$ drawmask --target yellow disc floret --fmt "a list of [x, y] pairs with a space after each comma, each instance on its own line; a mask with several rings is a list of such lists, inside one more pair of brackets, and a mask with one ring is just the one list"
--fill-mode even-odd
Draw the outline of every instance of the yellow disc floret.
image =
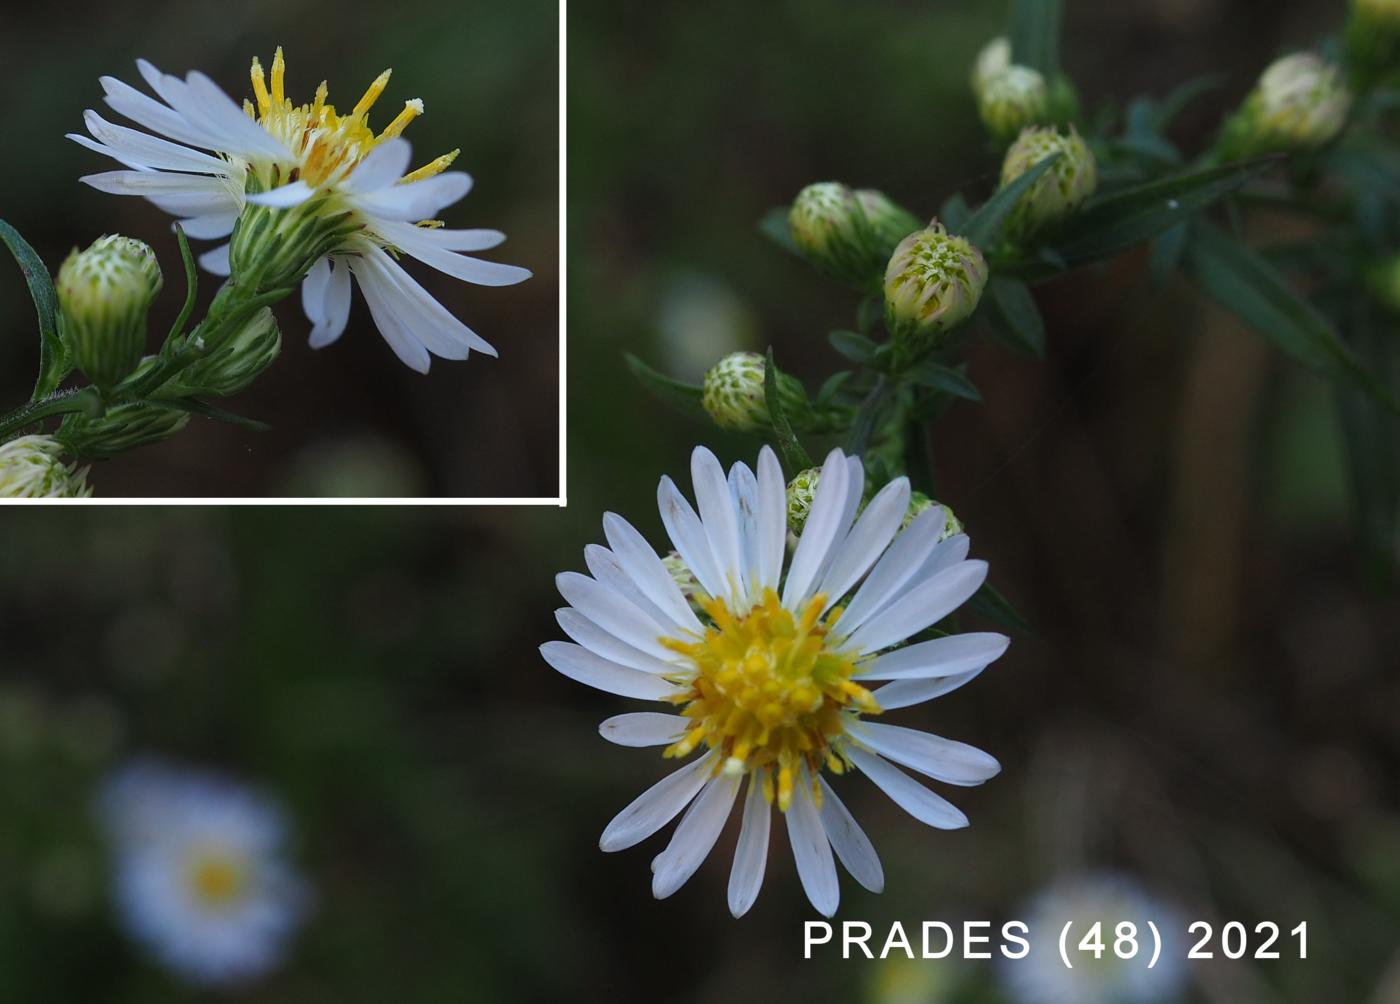
[[793, 787], [804, 763], [813, 782], [823, 765], [840, 774], [845, 764], [831, 744], [846, 732], [847, 711], [880, 712], [871, 692], [851, 680], [856, 670], [855, 657], [832, 646], [831, 630], [841, 613], [839, 606], [823, 617], [827, 597], [817, 594], [797, 614], [784, 608], [774, 590], [767, 589], [759, 603], [743, 614], [733, 613], [722, 599], [706, 599], [703, 609], [713, 624], [699, 640], [663, 639], [665, 646], [688, 658], [694, 667], [678, 675], [675, 681], [689, 688], [672, 699], [692, 723], [684, 738], [666, 749], [665, 756], [683, 757], [703, 743], [719, 754], [717, 770], [732, 774], [759, 772], [765, 795], [785, 811], [790, 805]]
[[247, 864], [237, 857], [220, 851], [204, 851], [191, 855], [187, 873], [190, 886], [196, 900], [210, 908], [226, 907], [240, 898], [248, 886], [249, 878]]

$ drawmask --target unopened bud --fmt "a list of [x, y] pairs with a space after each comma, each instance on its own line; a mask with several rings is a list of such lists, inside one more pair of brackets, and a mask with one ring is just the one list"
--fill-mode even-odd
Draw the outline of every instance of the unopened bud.
[[64, 451], [63, 445], [49, 435], [26, 435], [0, 445], [0, 498], [43, 498], [86, 497], [92, 495], [92, 489], [85, 484], [86, 469], [76, 470], [74, 466], [64, 464], [60, 458]]
[[703, 611], [703, 602], [708, 596], [691, 569], [686, 564], [677, 551], [670, 551], [662, 560], [663, 565], [689, 605], [697, 612]]
[[148, 309], [162, 285], [161, 270], [151, 247], [140, 241], [116, 234], [100, 238], [84, 251], [74, 250], [60, 268], [55, 285], [62, 326], [62, 338], [78, 368], [101, 388], [114, 386], [137, 366], [144, 348]]
[[976, 308], [988, 278], [988, 266], [980, 251], [963, 237], [948, 234], [945, 228], [935, 221], [931, 226], [908, 236], [897, 246], [888, 263], [884, 284], [886, 323], [893, 337], [897, 356], [906, 362], [917, 358], [938, 345], [944, 334], [969, 317]]
[[1352, 98], [1337, 67], [1310, 53], [1296, 53], [1277, 60], [1265, 70], [1256, 86], [1239, 109], [1226, 124], [1222, 138], [1222, 150], [1229, 157], [1248, 156], [1271, 152], [1307, 151], [1324, 146], [1339, 134], [1346, 122]]
[[1030, 67], [1012, 64], [985, 78], [977, 96], [979, 116], [992, 138], [1003, 143], [1011, 141], [1025, 126], [1045, 121], [1049, 110], [1049, 95], [1047, 83], [1043, 75]]
[[786, 486], [787, 514], [787, 522], [790, 543], [800, 537], [811, 510], [815, 498], [821, 470], [815, 467], [801, 471]]
[[[707, 372], [704, 377], [702, 405], [718, 427], [732, 431], [755, 432], [767, 429], [771, 423], [765, 388], [765, 356], [752, 352], [736, 352], [726, 356]], [[800, 382], [790, 375], [778, 372], [776, 376], [778, 393], [785, 412], [800, 426], [804, 424], [810, 410], [805, 391]]]
[[1001, 172], [1001, 187], [1006, 187], [1047, 157], [1059, 154], [1057, 160], [1017, 201], [1007, 225], [1008, 232], [1016, 239], [1021, 239], [1070, 215], [1094, 193], [1097, 185], [1097, 170], [1094, 156], [1072, 125], [1065, 135], [1052, 127], [1026, 127], [1007, 151]]
[[133, 448], [167, 439], [183, 429], [190, 417], [187, 412], [167, 407], [138, 403], [127, 403], [108, 408], [102, 416], [95, 418], [73, 413], [64, 419], [56, 435], [70, 453], [85, 458], [104, 459]]
[[810, 185], [803, 189], [791, 206], [788, 219], [790, 236], [805, 258], [822, 274], [853, 288], [865, 290], [877, 283], [882, 257], [875, 228], [868, 219], [855, 192], [842, 183], [824, 182]]
[[262, 307], [231, 336], [185, 368], [163, 386], [159, 395], [183, 396], [198, 395], [230, 396], [244, 389], [277, 358], [281, 347], [280, 331], [270, 308]]
[[917, 516], [928, 509], [938, 507], [942, 509], [945, 518], [937, 540], [942, 541], [965, 531], [963, 525], [957, 518], [949, 507], [932, 499], [924, 493], [915, 490], [911, 495], [909, 506], [902, 527], [907, 528]]
[[980, 51], [975, 61], [970, 81], [973, 94], [980, 100], [988, 80], [1000, 73], [1012, 65], [1011, 60], [1012, 51], [1009, 39], [1003, 36], [998, 36], [987, 43]]

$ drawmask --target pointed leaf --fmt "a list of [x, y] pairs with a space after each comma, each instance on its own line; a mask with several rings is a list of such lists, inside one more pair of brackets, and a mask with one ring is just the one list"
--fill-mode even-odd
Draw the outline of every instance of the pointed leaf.
[[983, 250], [995, 243], [1007, 218], [1021, 196], [1063, 155], [1056, 153], [1042, 159], [1008, 185], [1000, 189], [979, 208], [968, 221], [962, 236]]
[[1010, 37], [1014, 62], [1033, 68], [1050, 78], [1059, 72], [1059, 42], [1062, 7], [1060, 0], [1013, 0], [1011, 18]]
[[40, 338], [40, 361], [38, 377], [30, 401], [38, 401], [54, 392], [71, 369], [66, 358], [67, 354], [58, 335], [56, 294], [47, 268], [34, 250], [10, 224], [0, 219], [0, 241], [4, 242], [19, 265], [36, 309]]
[[908, 373], [909, 378], [920, 385], [934, 389], [951, 396], [973, 401], [981, 401], [982, 396], [976, 387], [961, 370], [948, 367], [929, 361], [924, 361], [912, 368]]
[[829, 333], [828, 340], [833, 349], [844, 358], [861, 365], [868, 363], [873, 357], [878, 347], [874, 341], [859, 333], [845, 330], [838, 330]]
[[776, 444], [789, 470], [794, 472], [808, 469], [814, 465], [811, 458], [798, 440], [787, 417], [777, 385], [777, 370], [771, 345], [767, 352], [765, 371], [765, 400], [773, 430]]
[[985, 582], [968, 602], [969, 608], [986, 617], [998, 625], [1014, 633], [1033, 636], [1034, 632], [1031, 626], [1002, 594], [988, 582]]
[[1005, 276], [994, 276], [986, 286], [990, 307], [989, 316], [995, 329], [1005, 342], [1015, 348], [1042, 358], [1045, 350], [1045, 326], [1038, 307], [1026, 283], [1016, 278]]
[[800, 257], [801, 253], [797, 246], [792, 239], [789, 224], [789, 207], [783, 206], [770, 209], [761, 217], [758, 227], [761, 233], [783, 249]]
[[636, 356], [626, 353], [625, 357], [626, 365], [646, 390], [658, 399], [694, 417], [707, 417], [702, 405], [703, 387], [685, 383], [666, 376], [653, 369]]

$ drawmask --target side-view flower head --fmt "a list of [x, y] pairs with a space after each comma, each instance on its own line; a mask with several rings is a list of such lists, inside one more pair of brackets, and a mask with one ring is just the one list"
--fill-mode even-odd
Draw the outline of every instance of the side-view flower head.
[[309, 344], [320, 348], [338, 339], [347, 325], [353, 275], [385, 340], [404, 363], [422, 373], [429, 369], [430, 355], [463, 360], [473, 351], [496, 355], [490, 344], [457, 319], [404, 270], [396, 260], [404, 254], [463, 281], [490, 286], [515, 284], [531, 276], [527, 269], [467, 256], [500, 245], [505, 234], [489, 229], [449, 230], [435, 216], [467, 194], [473, 183], [468, 173], [447, 170], [459, 154], [456, 149], [410, 172], [410, 145], [400, 134], [423, 110], [422, 100], [412, 99], [378, 134], [369, 127], [369, 112], [388, 84], [389, 70], [380, 75], [348, 113], [337, 112], [322, 81], [310, 103], [296, 104], [285, 95], [285, 63], [279, 47], [267, 75], [256, 58], [251, 68], [252, 99], [239, 106], [205, 74], [191, 71], [182, 81], [139, 59], [137, 66], [155, 98], [113, 77], [101, 78], [108, 106], [150, 132], [110, 123], [90, 109], [83, 115], [91, 137], [71, 133], [69, 138], [126, 166], [80, 179], [103, 192], [142, 196], [180, 220], [191, 238], [231, 240], [200, 256], [201, 265], [252, 295], [300, 284], [303, 307], [313, 326]]
[[627, 521], [609, 512], [603, 522], [608, 545], [584, 549], [590, 575], [563, 572], [556, 581], [569, 606], [556, 612], [559, 625], [574, 642], [549, 641], [540, 650], [552, 667], [572, 679], [620, 696], [665, 702], [671, 711], [621, 714], [602, 723], [601, 735], [620, 746], [663, 747], [666, 758], [692, 758], [624, 808], [605, 829], [599, 845], [607, 852], [633, 847], [685, 811], [667, 848], [652, 861], [654, 896], [669, 897], [694, 873], [713, 847], [747, 779], [740, 833], [729, 882], [729, 908], [738, 917], [755, 902], [765, 871], [773, 805], [783, 816], [802, 885], [816, 910], [829, 917], [840, 900], [835, 858], [868, 890], [881, 891], [884, 875], [875, 850], [827, 779], [859, 770], [916, 819], [941, 829], [966, 826], [965, 814], [894, 765], [952, 785], [978, 785], [999, 772], [997, 760], [971, 746], [897, 725], [870, 722], [865, 717], [931, 700], [966, 684], [1003, 653], [1009, 640], [999, 633], [924, 634], [976, 592], [987, 574], [986, 562], [966, 559], [970, 540], [963, 533], [940, 541], [947, 519], [941, 507], [927, 508], [902, 530], [912, 494], [906, 477], [889, 482], [860, 510], [865, 478], [861, 462], [834, 449], [822, 467], [812, 505], [791, 560], [786, 561], [787, 503], [783, 473], [771, 449], [761, 451], [756, 471], [739, 462], [726, 474], [712, 452], [697, 447], [691, 463], [698, 512], [667, 477], [657, 490], [661, 517], [674, 548], [700, 585], [697, 614], [661, 557]]

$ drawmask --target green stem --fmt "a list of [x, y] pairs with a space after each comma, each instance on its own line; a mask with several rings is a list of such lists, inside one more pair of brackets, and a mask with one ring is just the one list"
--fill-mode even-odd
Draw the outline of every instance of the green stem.
[[849, 444], [848, 453], [853, 456], [861, 456], [866, 452], [878, 413], [891, 389], [890, 379], [886, 375], [881, 374], [866, 397], [853, 424]]
[[24, 428], [45, 418], [67, 413], [84, 412], [93, 416], [100, 415], [103, 408], [102, 398], [95, 387], [84, 388], [56, 393], [39, 401], [26, 404], [0, 419], [0, 441], [6, 440]]

